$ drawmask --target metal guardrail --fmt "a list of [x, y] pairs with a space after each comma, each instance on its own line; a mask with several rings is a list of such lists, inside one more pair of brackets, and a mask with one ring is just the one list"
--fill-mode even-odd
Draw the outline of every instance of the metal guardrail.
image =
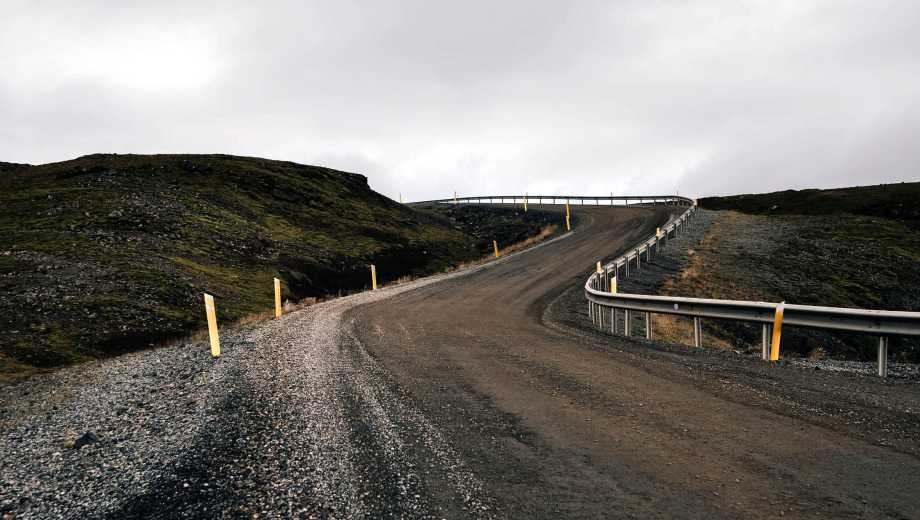
[[[635, 245], [605, 266], [598, 265], [598, 270], [584, 283], [589, 315], [594, 323], [603, 328], [608, 321], [613, 333], [617, 333], [616, 312], [621, 309], [625, 314], [624, 334], [630, 335], [630, 312], [644, 313], [646, 338], [651, 339], [650, 313], [690, 316], [694, 321], [694, 344], [701, 347], [701, 318], [748, 321], [762, 324], [762, 358], [769, 359], [770, 338], [774, 336], [772, 330], [775, 322], [781, 325], [873, 334], [879, 336], [878, 357], [878, 372], [881, 377], [887, 377], [888, 337], [897, 335], [920, 336], [920, 312], [886, 311], [756, 302], [629, 294], [616, 292], [616, 286], [621, 270], [628, 278], [632, 264], [634, 272], [642, 269], [642, 255], [646, 254], [646, 263], [650, 262], [653, 252], [657, 255], [663, 242], [683, 231], [684, 226], [691, 226], [697, 207], [691, 206], [686, 212], [668, 224], [653, 236]], [[773, 340], [778, 356], [779, 340], [778, 334]], [[609, 319], [601, 309], [610, 309]]]
[[534, 204], [570, 204], [585, 205], [592, 201], [598, 206], [602, 201], [609, 202], [613, 206], [616, 201], [628, 206], [631, 200], [635, 204], [659, 204], [689, 206], [693, 204], [693, 200], [685, 197], [670, 195], [642, 195], [620, 196], [591, 196], [569, 195], [526, 195], [494, 195], [471, 197], [459, 197], [412, 202], [408, 204], [415, 205], [445, 203], [468, 204], [515, 204], [527, 202]]
[[[780, 303], [707, 299], [620, 293], [616, 291], [616, 282], [622, 272], [625, 277], [642, 269], [643, 255], [647, 264], [670, 239], [682, 233], [685, 227], [691, 226], [697, 209], [693, 199], [675, 195], [587, 196], [578, 195], [495, 195], [438, 199], [409, 203], [413, 205], [434, 204], [552, 204], [599, 205], [603, 202], [615, 205], [646, 204], [688, 207], [684, 213], [670, 221], [654, 235], [628, 248], [626, 252], [604, 266], [598, 265], [598, 271], [590, 276], [584, 285], [589, 315], [594, 323], [602, 327], [609, 324], [613, 333], [617, 333], [616, 312], [621, 311], [625, 313], [623, 334], [630, 335], [630, 312], [644, 313], [646, 338], [652, 339], [650, 314], [657, 313], [692, 317], [694, 321], [694, 344], [701, 348], [702, 336], [701, 322], [702, 318], [746, 321], [762, 324], [762, 357], [766, 360], [770, 358], [771, 337], [776, 344], [777, 354], [781, 335], [774, 336], [773, 329], [775, 324], [791, 326], [873, 334], [879, 336], [878, 357], [878, 374], [887, 377], [887, 362], [888, 340], [890, 336], [920, 336], [920, 312], [888, 311], [799, 305]], [[610, 309], [610, 317], [606, 316], [600, 309]]]

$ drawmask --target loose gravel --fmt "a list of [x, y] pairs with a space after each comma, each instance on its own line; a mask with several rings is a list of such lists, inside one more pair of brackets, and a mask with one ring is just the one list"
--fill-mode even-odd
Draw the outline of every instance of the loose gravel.
[[349, 309], [445, 279], [487, 268], [495, 262], [466, 271], [442, 275], [325, 302], [243, 331], [222, 331], [222, 358], [213, 360], [205, 344], [183, 344], [71, 367], [6, 385], [0, 398], [0, 513], [19, 519], [74, 518], [332, 518], [438, 518], [447, 516], [492, 517], [489, 496], [438, 430], [400, 390], [388, 373], [369, 356], [342, 316]]

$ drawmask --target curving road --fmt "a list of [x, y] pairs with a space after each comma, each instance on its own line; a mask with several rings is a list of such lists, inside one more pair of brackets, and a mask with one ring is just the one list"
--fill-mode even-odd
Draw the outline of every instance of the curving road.
[[[668, 208], [579, 207], [577, 232], [478, 268], [333, 300], [239, 332], [223, 331], [223, 358], [214, 362], [200, 344], [179, 345], [57, 371], [2, 388], [0, 402], [0, 512], [16, 518], [408, 518], [812, 517], [908, 518], [920, 515], [920, 392], [916, 384], [889, 384], [875, 379], [773, 366], [745, 357], [604, 335], [591, 328], [580, 287], [601, 250], [613, 256], [670, 218]], [[75, 450], [72, 439], [90, 430], [97, 440]]]
[[686, 518], [807, 516], [920, 518], [920, 463], [918, 459], [920, 395], [915, 385], [893, 388], [871, 381], [786, 369], [769, 369], [762, 362], [681, 348], [653, 348], [642, 340], [627, 341], [591, 331], [580, 287], [601, 251], [615, 253], [650, 233], [667, 218], [666, 210], [591, 208], [578, 208], [581, 222], [576, 235], [473, 275], [405, 293], [353, 311], [364, 345], [396, 378], [430, 419], [440, 425], [508, 517], [675, 517]]

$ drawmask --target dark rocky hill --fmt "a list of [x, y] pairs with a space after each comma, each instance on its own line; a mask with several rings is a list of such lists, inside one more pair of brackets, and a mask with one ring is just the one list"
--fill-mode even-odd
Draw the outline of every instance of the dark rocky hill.
[[903, 221], [915, 229], [920, 228], [920, 182], [827, 189], [790, 190], [768, 193], [703, 198], [699, 200], [700, 206], [706, 209], [721, 210], [731, 210], [754, 214], [793, 215], [817, 215], [848, 214], [870, 216]]
[[[487, 245], [444, 218], [401, 205], [371, 190], [364, 176], [295, 163], [222, 155], [92, 155], [65, 162], [35, 166], [0, 163], [0, 331], [0, 364], [7, 373], [32, 367], [48, 367], [132, 350], [193, 331], [204, 324], [202, 292], [215, 295], [222, 324], [272, 307], [272, 277], [285, 281], [285, 299], [295, 300], [362, 289], [370, 284], [368, 264], [376, 264], [381, 282], [440, 271], [456, 263], [483, 255]], [[513, 221], [502, 232], [514, 235], [538, 225]]]

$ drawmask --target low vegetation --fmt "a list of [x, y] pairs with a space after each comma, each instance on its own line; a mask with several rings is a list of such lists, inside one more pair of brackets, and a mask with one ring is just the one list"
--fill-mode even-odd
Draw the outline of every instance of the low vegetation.
[[884, 218], [898, 221], [914, 229], [920, 229], [920, 207], [917, 203], [920, 198], [920, 182], [916, 182], [831, 189], [790, 190], [768, 193], [704, 198], [699, 200], [700, 206], [706, 209], [719, 210], [730, 210], [753, 214], [778, 215], [858, 215]]
[[531, 208], [526, 213], [522, 207], [504, 206], [486, 206], [475, 204], [440, 204], [421, 206], [421, 210], [438, 218], [446, 225], [472, 237], [480, 254], [487, 255], [493, 252], [493, 240], [497, 241], [500, 249], [526, 242], [537, 236], [545, 237], [557, 232], [564, 218], [559, 214], [536, 210]]
[[[919, 183], [831, 190], [812, 190], [719, 198], [700, 199], [704, 208], [725, 210], [718, 214], [712, 226], [679, 277], [665, 283], [662, 292], [688, 296], [765, 301], [843, 307], [920, 311], [920, 230], [918, 226], [916, 201], [920, 199]], [[786, 354], [847, 359], [872, 360], [876, 353], [877, 338], [862, 335], [790, 328], [784, 331], [783, 348]], [[717, 343], [735, 347], [740, 343], [759, 344], [760, 328], [733, 322], [708, 322], [707, 329]], [[892, 338], [891, 356], [897, 360], [920, 362], [920, 341], [909, 338]]]
[[[360, 290], [370, 285], [368, 264], [375, 263], [380, 283], [441, 271], [455, 264], [484, 256], [492, 244], [481, 226], [469, 227], [466, 208], [446, 211], [417, 211], [371, 191], [364, 176], [287, 162], [221, 155], [92, 155], [65, 162], [36, 166], [0, 163], [0, 328], [4, 331], [0, 351], [0, 376], [122, 353], [186, 334], [203, 326], [202, 292], [214, 294], [222, 323], [261, 313], [272, 306], [272, 277], [284, 280], [284, 299], [294, 301]], [[545, 227], [535, 211], [522, 218], [510, 208], [502, 224], [487, 230], [506, 242], [538, 233]]]

